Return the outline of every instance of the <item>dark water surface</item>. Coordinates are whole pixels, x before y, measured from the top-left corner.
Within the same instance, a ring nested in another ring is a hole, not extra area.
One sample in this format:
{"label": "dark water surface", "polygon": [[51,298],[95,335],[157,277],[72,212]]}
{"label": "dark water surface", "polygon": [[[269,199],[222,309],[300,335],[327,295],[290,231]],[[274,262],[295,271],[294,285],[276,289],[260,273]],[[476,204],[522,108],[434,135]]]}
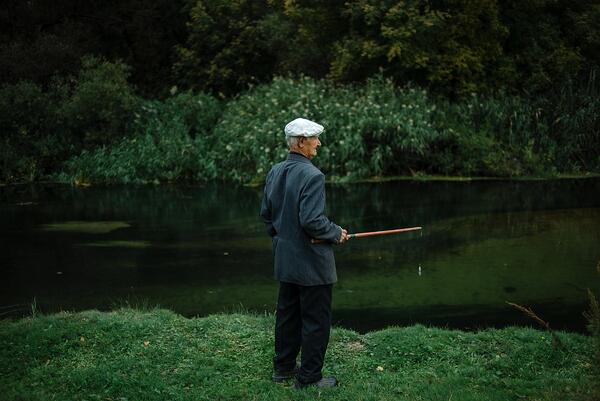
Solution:
{"label": "dark water surface", "polygon": [[[334,288],[334,324],[365,331],[394,324],[403,325],[417,323],[472,329],[491,326],[536,324],[506,304],[506,300],[531,307],[554,328],[585,331],[586,287],[600,293],[600,276],[595,269],[600,259],[600,178],[574,180],[442,182],[400,182],[327,187],[328,211],[331,219],[353,232],[422,225],[423,232],[354,240],[336,249],[339,282]],[[78,189],[64,185],[0,187],[0,317],[15,317],[30,313],[32,300],[42,312],[96,308],[103,310],[126,305],[166,307],[187,316],[242,310],[273,312],[278,284],[272,278],[272,258],[270,242],[258,217],[261,189],[211,185],[203,187],[119,187]]]}

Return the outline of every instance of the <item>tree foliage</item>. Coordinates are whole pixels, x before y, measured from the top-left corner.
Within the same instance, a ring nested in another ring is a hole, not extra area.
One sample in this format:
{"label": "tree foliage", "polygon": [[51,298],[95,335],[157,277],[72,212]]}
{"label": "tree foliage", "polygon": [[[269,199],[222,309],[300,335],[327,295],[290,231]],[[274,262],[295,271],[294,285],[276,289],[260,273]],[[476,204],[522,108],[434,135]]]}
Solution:
{"label": "tree foliage", "polygon": [[575,3],[564,0],[507,0],[361,0],[318,2],[306,0],[274,0],[248,1],[198,0],[193,2],[188,25],[189,35],[185,45],[179,46],[175,71],[183,85],[196,88],[216,90],[226,93],[236,93],[252,84],[268,80],[277,75],[300,74],[318,78],[325,77],[337,82],[363,82],[374,75],[381,73],[401,85],[411,82],[430,88],[433,92],[459,96],[475,92],[522,91],[539,93],[549,90],[556,82],[584,75],[598,63],[600,0],[589,0]]}
{"label": "tree foliage", "polygon": [[132,79],[146,94],[160,93],[172,83],[171,66],[174,59],[173,46],[185,39],[185,16],[182,0],[146,0],[72,1],[34,0],[29,1],[5,0],[0,10],[0,81],[9,82],[25,79],[46,86],[56,74],[63,76],[76,74],[81,67],[80,60],[87,53],[112,61],[121,60],[132,67]]}
{"label": "tree foliage", "polygon": [[216,0],[204,1],[200,0],[190,10],[189,34],[186,45],[177,47],[178,60],[174,67],[185,86],[204,89],[209,88],[229,93],[233,90],[240,90],[247,84],[267,79],[272,71],[273,55],[260,39],[261,35],[258,22],[267,10],[267,3],[263,0]]}
{"label": "tree foliage", "polygon": [[505,91],[535,94],[545,93],[558,82],[584,78],[600,63],[600,0],[365,0],[337,0],[325,1],[303,0],[141,0],[72,2],[41,0],[26,1],[8,0],[0,12],[0,80],[7,82],[27,80],[46,87],[55,76],[75,75],[81,67],[80,59],[88,53],[112,61],[120,60],[131,67],[131,80],[144,94],[165,96],[175,83],[181,87],[234,95],[252,85],[290,74],[332,79],[336,82],[363,82],[377,73],[392,78],[400,86],[412,82],[444,95]]}
{"label": "tree foliage", "polygon": [[503,15],[504,22],[510,29],[510,34],[506,41],[505,51],[510,57],[512,68],[517,75],[514,84],[527,91],[532,92],[547,90],[557,83],[577,76],[583,67],[584,61],[579,49],[579,35],[573,32],[570,37],[566,34],[571,31],[571,22],[569,18],[565,17],[572,9],[570,2],[553,0],[528,0],[524,1],[511,0],[504,2]]}
{"label": "tree foliage", "polygon": [[[144,181],[160,170],[160,153],[171,161],[160,179],[203,179],[213,177],[243,181],[256,179],[259,167],[265,169],[285,149],[275,133],[288,120],[301,115],[327,123],[330,129],[355,139],[358,152],[350,155],[345,145],[335,154],[324,149],[319,162],[340,177],[398,174],[414,171],[449,174],[522,175],[549,171],[596,171],[600,165],[600,93],[596,76],[600,63],[600,0],[330,0],[140,0],[71,2],[43,0],[7,0],[0,11],[0,181],[35,180],[59,169],[66,159],[79,155],[71,165],[103,178],[104,159]],[[143,162],[128,164],[127,157],[137,157],[147,151],[153,164],[146,171]],[[269,132],[262,150],[253,145],[257,139],[247,131]],[[213,151],[229,147],[236,160]],[[223,113],[214,95],[227,99]],[[152,108],[141,96],[158,101]],[[191,160],[205,154],[207,163]],[[161,109],[161,120],[149,114]],[[110,169],[110,181],[119,175]]]}
{"label": "tree foliage", "polygon": [[401,82],[415,82],[451,93],[464,93],[488,89],[502,72],[497,67],[502,61],[502,42],[508,31],[500,22],[498,5],[492,0],[467,1],[463,0],[449,0],[435,6],[426,2],[411,0],[399,2],[388,0],[356,0],[348,3],[347,15],[353,21],[351,34],[336,45],[336,56],[332,63],[330,76],[337,80],[362,80],[379,70]]}
{"label": "tree foliage", "polygon": [[111,144],[129,134],[132,127],[133,117],[140,101],[128,80],[129,68],[121,63],[113,63],[93,57],[83,57],[82,68],[77,76],[52,80],[46,89],[31,81],[21,81],[14,84],[5,84],[0,87],[0,131],[2,135],[1,158],[2,170],[0,180],[7,181],[36,180],[56,169],[67,158],[83,150]]}

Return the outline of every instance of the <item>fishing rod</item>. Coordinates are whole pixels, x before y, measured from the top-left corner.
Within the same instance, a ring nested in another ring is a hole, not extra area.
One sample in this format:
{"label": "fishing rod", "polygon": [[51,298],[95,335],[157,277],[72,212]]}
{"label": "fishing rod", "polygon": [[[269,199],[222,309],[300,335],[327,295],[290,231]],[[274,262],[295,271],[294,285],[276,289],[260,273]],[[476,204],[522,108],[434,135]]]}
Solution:
{"label": "fishing rod", "polygon": [[[366,232],[362,232],[358,233],[348,234],[348,238],[360,238],[372,236],[386,235],[407,232],[421,230],[423,227],[418,226],[416,227],[412,227],[395,229],[379,231]],[[317,239],[311,239],[311,243],[315,244],[318,243],[323,243],[327,240]]]}

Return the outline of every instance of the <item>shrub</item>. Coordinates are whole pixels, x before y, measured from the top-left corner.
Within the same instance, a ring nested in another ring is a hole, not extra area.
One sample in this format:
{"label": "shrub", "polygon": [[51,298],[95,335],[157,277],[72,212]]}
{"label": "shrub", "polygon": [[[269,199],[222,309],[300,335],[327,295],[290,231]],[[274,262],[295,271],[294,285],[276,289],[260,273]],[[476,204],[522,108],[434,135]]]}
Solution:
{"label": "shrub", "polygon": [[133,112],[137,107],[139,100],[134,93],[133,87],[127,82],[130,74],[130,68],[121,62],[110,62],[90,56],[82,58],[82,68],[73,85],[72,90],[68,98],[60,107],[60,117],[70,132],[71,140],[79,146],[86,149],[108,144],[125,136],[130,132]]}
{"label": "shrub", "polygon": [[540,110],[518,96],[510,96],[484,97],[474,94],[455,103],[440,99],[440,114],[435,119],[446,128],[447,141],[454,142],[455,154],[455,164],[452,169],[460,174],[492,176],[519,176],[531,174],[538,174],[549,169],[555,144],[547,135],[547,125]]}
{"label": "shrub", "polygon": [[[287,151],[282,128],[296,117],[305,117],[323,124],[326,129],[321,139],[324,144],[314,162],[332,179],[342,181],[366,177],[425,174],[505,176],[539,175],[583,169],[590,171],[600,168],[598,115],[593,108],[599,106],[600,98],[589,90],[582,105],[575,96],[535,102],[516,96],[500,95],[489,97],[474,95],[454,101],[431,97],[426,90],[412,87],[397,88],[390,80],[377,77],[360,86],[337,86],[326,80],[277,78],[270,83],[257,86],[229,101],[224,107],[213,97],[207,94],[179,93],[163,101],[143,101],[134,96],[124,77],[115,79],[108,73],[125,74],[121,67],[88,58],[87,69],[74,84],[64,81],[54,84],[46,93],[35,85],[25,83],[4,87],[0,92],[0,126],[8,133],[2,140],[3,180],[12,181],[17,177],[36,179],[53,170],[69,155],[80,154],[69,160],[59,178],[68,181],[141,182],[218,179],[243,183],[260,183],[272,165],[284,159]],[[92,97],[97,89],[98,99]]]}
{"label": "shrub", "polygon": [[554,150],[556,160],[555,163],[560,171],[591,171],[600,169],[600,120],[600,87],[596,78],[597,70],[592,70],[587,81],[579,82],[567,81],[558,87],[557,91],[537,101],[538,106],[546,114],[549,127],[548,136],[558,145]]}
{"label": "shrub", "polygon": [[47,88],[43,89],[36,84],[24,81],[9,85],[4,85],[0,90],[0,129],[3,134],[1,141],[2,172],[0,176],[1,180],[10,182],[26,180],[31,181],[40,179],[57,170],[64,160],[80,151],[111,143],[129,133],[132,128],[133,112],[140,100],[134,94],[133,89],[128,83],[128,67],[121,63],[112,63],[86,56],[83,60],[83,67],[77,78],[55,78]]}
{"label": "shrub", "polygon": [[315,162],[324,170],[331,173],[333,178],[344,178],[405,173],[411,168],[424,165],[429,147],[439,134],[433,124],[432,115],[433,108],[425,91],[412,88],[397,90],[389,80],[373,79],[367,85],[359,87],[348,86],[337,87],[325,81],[316,81],[306,77],[296,81],[284,78],[275,78],[271,84],[259,86],[229,103],[214,133],[218,152],[217,165],[221,178],[244,182],[261,181],[272,164],[283,159],[287,152],[283,134],[283,126],[293,118],[304,117],[317,121],[325,126],[326,130],[321,139],[325,145]]}
{"label": "shrub", "polygon": [[1,166],[0,180],[9,182],[22,181],[31,181],[42,178],[48,171],[56,168],[56,160],[64,156],[69,150],[68,140],[63,136],[58,134],[60,130],[56,115],[56,108],[62,100],[58,92],[45,92],[37,85],[30,82],[23,81],[12,85],[5,85],[0,88],[0,130],[2,134],[0,150]]}
{"label": "shrub", "polygon": [[454,101],[433,98],[424,90],[411,87],[397,88],[388,80],[376,78],[361,86],[336,86],[328,82],[303,78],[296,81],[278,77],[272,83],[259,86],[235,99],[227,105],[222,119],[215,129],[215,138],[217,149],[217,167],[220,178],[243,182],[261,181],[272,164],[283,159],[287,152],[282,129],[287,122],[296,117],[305,117],[319,122],[327,128],[322,137],[323,146],[315,163],[334,179],[415,174],[419,173],[497,176],[520,176],[552,172],[556,149],[562,145],[548,134],[548,116],[540,108],[517,96],[499,95],[495,97],[484,97],[477,95]]}
{"label": "shrub", "polygon": [[106,146],[90,151],[84,151],[78,156],[71,158],[65,165],[64,172],[57,176],[59,180],[80,183],[93,182],[116,183],[143,183],[165,181],[201,181],[211,179],[216,176],[213,153],[209,145],[209,132],[220,112],[219,103],[213,98],[205,94],[195,95],[184,93],[163,101],[148,101],[143,103],[135,114],[134,126],[135,134],[131,137],[122,139],[112,146]]}
{"label": "shrub", "polygon": [[188,129],[187,134],[191,137],[203,136],[207,139],[221,115],[222,111],[222,105],[216,98],[210,95],[202,93],[196,94],[190,91],[176,94],[162,101],[146,101],[136,112],[134,121],[136,130],[144,129],[144,125],[155,119],[163,121],[173,118],[180,118]]}

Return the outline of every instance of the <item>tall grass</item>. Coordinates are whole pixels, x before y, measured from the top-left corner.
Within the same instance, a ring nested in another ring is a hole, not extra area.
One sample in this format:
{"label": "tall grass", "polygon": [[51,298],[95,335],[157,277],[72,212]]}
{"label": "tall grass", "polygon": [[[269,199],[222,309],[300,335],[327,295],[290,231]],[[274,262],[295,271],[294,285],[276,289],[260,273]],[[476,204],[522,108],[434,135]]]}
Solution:
{"label": "tall grass", "polygon": [[410,167],[425,161],[430,145],[441,135],[434,122],[435,105],[429,101],[426,91],[412,88],[396,89],[390,81],[379,79],[370,80],[365,86],[352,86],[338,87],[327,82],[303,78],[298,81],[278,77],[271,84],[258,87],[241,96],[228,104],[220,122],[215,128],[215,136],[220,153],[217,164],[222,178],[245,182],[261,179],[272,164],[284,158],[287,151],[282,130],[286,123],[295,118],[302,117],[315,120],[325,126],[326,130],[321,139],[324,146],[315,162],[335,179],[406,173]]}
{"label": "tall grass", "polygon": [[593,69],[586,80],[578,82],[568,81],[561,85],[557,85],[557,89],[549,96],[542,98],[537,102],[544,111],[548,125],[547,135],[557,147],[551,149],[555,159],[554,163],[558,166],[563,166],[567,169],[577,171],[599,171],[600,163],[600,82],[597,77],[598,69]]}
{"label": "tall grass", "polygon": [[448,127],[443,145],[447,147],[445,152],[442,148],[433,155],[441,172],[448,172],[461,175],[517,176],[537,174],[555,171],[551,156],[552,142],[546,135],[547,126],[538,108],[518,96],[509,96],[485,97],[474,94],[456,103],[441,99],[439,123]]}
{"label": "tall grass", "polygon": [[397,89],[391,81],[380,78],[372,79],[362,86],[335,86],[325,81],[317,81],[307,78],[297,80],[278,78],[270,84],[257,87],[227,104],[222,118],[214,130],[219,151],[217,165],[220,178],[244,182],[260,180],[272,163],[284,158],[286,151],[281,128],[293,118],[304,117],[318,121],[327,128],[322,136],[323,148],[315,162],[334,179],[341,180],[374,176],[407,175],[422,173],[459,175],[516,176],[552,173],[566,169],[553,164],[553,152],[558,146],[547,134],[548,125],[540,109],[518,96],[483,97],[475,95],[455,102],[432,97],[423,89],[409,87]]}

